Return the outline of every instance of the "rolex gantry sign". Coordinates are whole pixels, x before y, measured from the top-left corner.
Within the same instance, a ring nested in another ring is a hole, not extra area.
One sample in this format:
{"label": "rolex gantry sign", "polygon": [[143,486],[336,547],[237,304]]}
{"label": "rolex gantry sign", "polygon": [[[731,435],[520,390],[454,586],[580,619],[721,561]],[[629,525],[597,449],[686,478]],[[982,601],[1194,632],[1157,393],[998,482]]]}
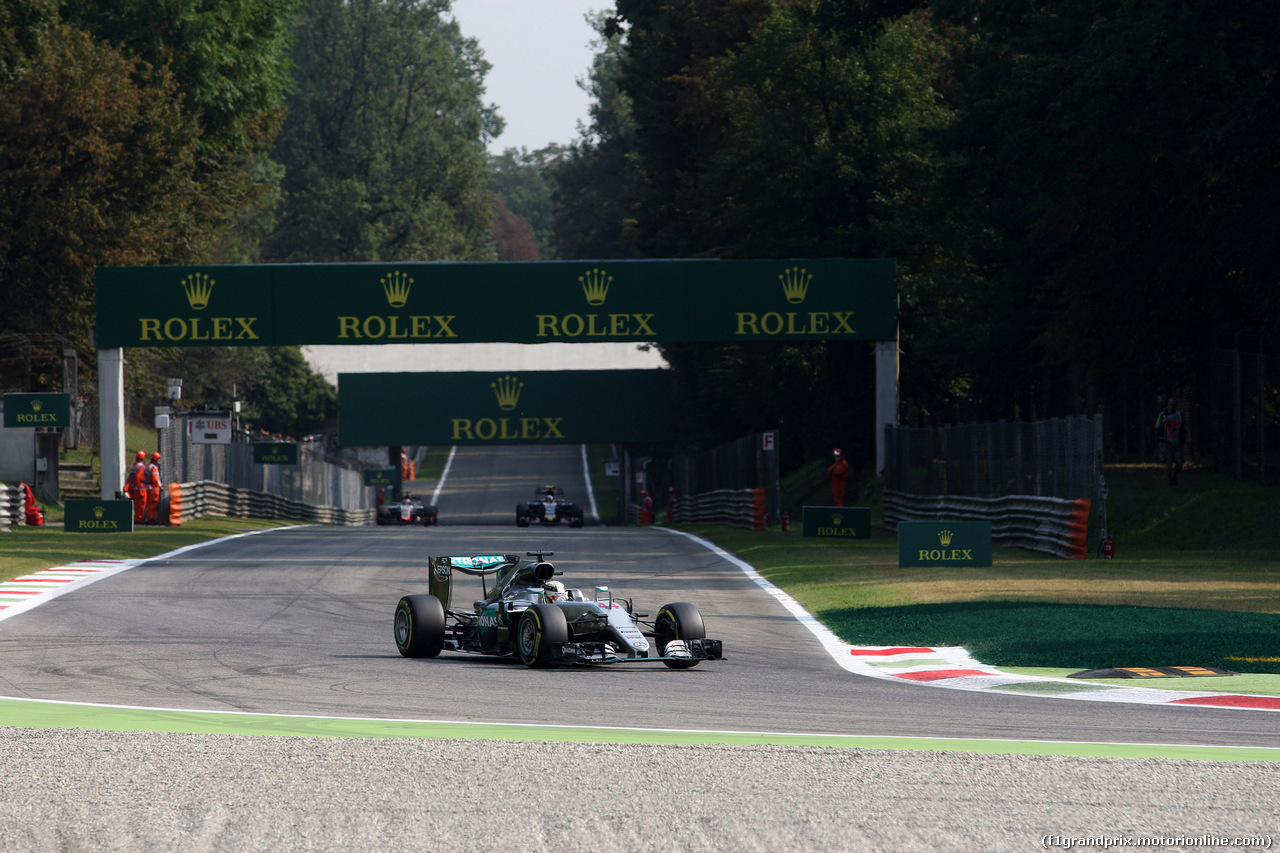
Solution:
{"label": "rolex gantry sign", "polygon": [[736,261],[717,260],[466,262],[100,267],[96,269],[97,308],[96,343],[99,348],[176,346],[516,342],[524,343],[791,340],[895,340],[897,317],[896,272],[891,259],[792,259]]}
{"label": "rolex gantry sign", "polygon": [[671,440],[670,374],[661,370],[566,371],[338,374],[339,446],[441,444],[502,444],[664,442]]}

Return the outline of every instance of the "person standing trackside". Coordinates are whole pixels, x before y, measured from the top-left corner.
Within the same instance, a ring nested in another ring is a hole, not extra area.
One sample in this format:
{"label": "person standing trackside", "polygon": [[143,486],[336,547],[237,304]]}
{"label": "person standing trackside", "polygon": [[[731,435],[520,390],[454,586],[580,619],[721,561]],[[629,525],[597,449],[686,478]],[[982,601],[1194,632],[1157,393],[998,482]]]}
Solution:
{"label": "person standing trackside", "polygon": [[1164,410],[1160,412],[1155,423],[1159,444],[1159,460],[1165,464],[1168,485],[1177,485],[1179,475],[1183,467],[1185,455],[1184,448],[1189,438],[1189,426],[1183,413],[1177,409],[1176,397],[1172,395],[1167,398]]}
{"label": "person standing trackside", "polygon": [[147,496],[145,475],[146,467],[146,453],[140,449],[135,456],[135,461],[126,480],[125,487],[125,492],[134,505],[134,524],[142,523],[145,516],[146,500]]}
{"label": "person standing trackside", "polygon": [[159,465],[161,455],[158,451],[152,454],[151,461],[146,468],[146,491],[147,497],[144,524],[155,524],[162,490],[162,480]]}
{"label": "person standing trackside", "polygon": [[844,498],[849,468],[849,464],[843,457],[840,449],[836,448],[833,452],[833,463],[828,467],[828,472],[831,476],[832,498],[833,506],[844,507]]}

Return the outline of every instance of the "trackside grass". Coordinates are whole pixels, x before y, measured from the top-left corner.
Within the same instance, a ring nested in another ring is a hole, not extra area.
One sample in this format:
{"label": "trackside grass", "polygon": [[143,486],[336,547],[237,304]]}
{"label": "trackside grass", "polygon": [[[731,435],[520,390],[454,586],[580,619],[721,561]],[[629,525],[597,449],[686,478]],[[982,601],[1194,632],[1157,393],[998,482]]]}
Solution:
{"label": "trackside grass", "polygon": [[[1280,508],[1280,491],[1240,483],[1197,470],[1185,472],[1180,486],[1168,488],[1158,467],[1136,466],[1107,472],[1109,530],[1117,542],[1117,560],[1063,560],[1021,549],[995,549],[992,567],[947,569],[898,568],[896,540],[876,525],[871,540],[834,542],[803,538],[798,530],[754,532],[724,527],[683,527],[746,560],[852,645],[962,645],[981,661],[998,666],[1098,669],[1119,666],[1206,666],[1242,672],[1280,673],[1280,528],[1274,522]],[[880,517],[875,488],[870,488],[860,502]]]}
{"label": "trackside grass", "polygon": [[0,582],[28,573],[81,560],[106,559],[115,560],[144,558],[159,555],[185,546],[259,529],[287,526],[297,523],[277,520],[203,517],[185,523],[179,527],[141,527],[129,534],[67,533],[56,527],[14,527],[10,533],[0,534]]}

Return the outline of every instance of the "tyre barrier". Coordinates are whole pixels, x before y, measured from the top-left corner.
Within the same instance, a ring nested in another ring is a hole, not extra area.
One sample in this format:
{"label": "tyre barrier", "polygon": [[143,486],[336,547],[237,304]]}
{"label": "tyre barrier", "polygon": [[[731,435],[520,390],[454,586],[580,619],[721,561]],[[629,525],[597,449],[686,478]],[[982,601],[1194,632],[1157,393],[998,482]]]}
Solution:
{"label": "tyre barrier", "polygon": [[675,498],[671,514],[672,520],[677,523],[718,524],[756,530],[764,530],[766,526],[765,509],[765,490],[761,488],[738,490],[719,490],[692,496],[682,496]]}
{"label": "tyre barrier", "polygon": [[25,498],[25,490],[21,487],[0,483],[0,532],[8,532],[13,524],[22,524],[24,517],[23,505]]}
{"label": "tyre barrier", "polygon": [[182,493],[181,484],[171,482],[168,486],[169,500],[168,498],[167,523],[171,526],[176,526],[182,524]]}
{"label": "tyre barrier", "polygon": [[1072,500],[1048,497],[1012,495],[995,498],[984,498],[961,496],[920,496],[886,489],[884,496],[884,523],[887,530],[896,531],[898,523],[906,521],[963,520],[991,521],[992,525],[992,540],[995,545],[1033,550],[1068,559],[1084,559],[1088,556],[1087,537],[1091,501],[1087,499]]}
{"label": "tyre barrier", "polygon": [[189,483],[175,484],[179,495],[178,506],[174,509],[171,489],[170,524],[176,524],[205,515],[292,520],[351,526],[373,524],[377,512],[373,508],[354,510],[325,506],[316,506],[266,493],[233,487],[214,481],[205,480]]}

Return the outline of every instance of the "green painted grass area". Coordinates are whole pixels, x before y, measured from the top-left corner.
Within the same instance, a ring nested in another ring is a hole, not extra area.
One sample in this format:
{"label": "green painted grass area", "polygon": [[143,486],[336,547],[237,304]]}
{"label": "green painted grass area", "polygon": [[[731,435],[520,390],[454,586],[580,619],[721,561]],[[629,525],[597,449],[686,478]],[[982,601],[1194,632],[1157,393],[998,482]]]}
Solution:
{"label": "green painted grass area", "polygon": [[443,721],[387,720],[158,710],[0,699],[0,725],[24,728],[87,728],[105,731],[365,738],[422,738],[626,744],[713,745],[772,745],[813,747],[952,751],[986,754],[1049,755],[1230,761],[1280,761],[1280,749],[1066,742],[859,736],[796,733],[689,731],[592,727],[523,726]]}

